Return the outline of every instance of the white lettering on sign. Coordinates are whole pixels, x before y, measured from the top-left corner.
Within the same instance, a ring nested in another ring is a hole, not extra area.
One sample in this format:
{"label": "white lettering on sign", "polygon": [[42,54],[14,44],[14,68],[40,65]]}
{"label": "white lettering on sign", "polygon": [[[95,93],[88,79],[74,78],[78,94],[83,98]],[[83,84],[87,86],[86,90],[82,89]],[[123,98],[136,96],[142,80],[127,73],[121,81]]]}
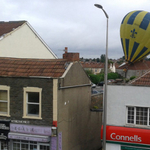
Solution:
{"label": "white lettering on sign", "polygon": [[110,136],[110,138],[114,140],[118,140],[119,141],[120,140],[132,142],[142,142],[142,141],[141,137],[138,137],[138,135],[128,136],[120,135],[116,135],[116,133],[112,133]]}

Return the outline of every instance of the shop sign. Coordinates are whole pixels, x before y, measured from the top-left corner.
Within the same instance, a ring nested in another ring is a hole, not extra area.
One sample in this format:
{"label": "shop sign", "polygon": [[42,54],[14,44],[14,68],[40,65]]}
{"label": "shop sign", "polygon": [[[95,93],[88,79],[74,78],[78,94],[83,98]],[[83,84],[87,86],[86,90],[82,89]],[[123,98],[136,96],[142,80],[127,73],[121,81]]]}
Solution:
{"label": "shop sign", "polygon": [[35,135],[30,135],[30,136],[26,134],[22,135],[24,134],[20,135],[22,134],[13,134],[15,133],[11,134],[11,133],[7,136],[11,139],[15,139],[22,140],[32,141],[41,142],[49,142],[50,140],[50,138],[48,137],[39,136]]}
{"label": "shop sign", "polygon": [[10,121],[8,121],[0,120],[0,139],[3,140],[7,140],[8,139],[8,135],[10,128]]}
{"label": "shop sign", "polygon": [[[150,130],[148,129],[132,128],[128,127],[112,126],[106,126],[106,141],[124,142],[128,143],[145,144],[150,144]],[[101,140],[103,137],[103,127],[102,125],[101,134]]]}
{"label": "shop sign", "polygon": [[10,126],[10,132],[18,133],[31,134],[38,135],[42,135],[51,136],[51,127],[37,126],[30,125],[16,124],[11,123]]}

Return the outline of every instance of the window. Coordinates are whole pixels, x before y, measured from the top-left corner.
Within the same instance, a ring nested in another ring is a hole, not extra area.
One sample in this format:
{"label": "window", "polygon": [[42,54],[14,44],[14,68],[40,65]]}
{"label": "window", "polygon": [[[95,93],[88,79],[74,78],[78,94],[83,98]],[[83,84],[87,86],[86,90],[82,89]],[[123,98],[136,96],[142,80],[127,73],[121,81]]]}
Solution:
{"label": "window", "polygon": [[24,111],[23,118],[30,118],[41,119],[41,95],[42,89],[40,88],[31,87],[28,87],[24,88]]}
{"label": "window", "polygon": [[9,98],[10,100],[9,96],[10,94],[9,95],[10,87],[6,86],[0,86],[0,116],[9,116],[9,110],[10,112],[9,108],[10,110],[9,105]]}
{"label": "window", "polygon": [[13,140],[12,144],[13,150],[21,150],[19,149],[24,150],[49,150],[50,148],[49,144],[45,143],[40,143],[33,141],[25,141],[17,140]]}
{"label": "window", "polygon": [[149,110],[150,108],[144,107],[127,107],[127,123],[131,124],[142,125],[148,125],[149,127],[150,123],[150,112]]}

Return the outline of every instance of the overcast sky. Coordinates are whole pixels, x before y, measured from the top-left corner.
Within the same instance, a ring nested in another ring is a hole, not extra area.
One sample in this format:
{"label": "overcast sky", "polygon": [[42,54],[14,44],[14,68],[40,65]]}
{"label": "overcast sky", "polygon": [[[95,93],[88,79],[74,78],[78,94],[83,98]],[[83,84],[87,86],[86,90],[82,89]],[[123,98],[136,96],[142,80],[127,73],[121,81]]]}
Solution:
{"label": "overcast sky", "polygon": [[107,13],[109,17],[109,27],[108,54],[109,58],[117,59],[123,56],[123,52],[120,40],[120,24],[124,16],[129,12],[135,10],[141,10],[150,11],[150,0],[12,0],[1,0],[1,21],[12,21],[25,20],[29,22],[30,24],[47,44],[56,55],[60,58],[62,58],[63,51],[66,46],[69,52],[80,52],[80,57],[89,58],[98,58],[101,54],[105,54],[106,40],[106,18],[102,10],[94,6],[95,3],[102,5],[104,9]]}

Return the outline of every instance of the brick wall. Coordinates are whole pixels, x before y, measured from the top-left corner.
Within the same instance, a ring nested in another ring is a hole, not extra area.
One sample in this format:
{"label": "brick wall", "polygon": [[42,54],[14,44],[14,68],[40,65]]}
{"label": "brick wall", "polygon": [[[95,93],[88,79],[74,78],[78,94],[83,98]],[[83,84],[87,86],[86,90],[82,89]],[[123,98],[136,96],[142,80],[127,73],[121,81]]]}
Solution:
{"label": "brick wall", "polygon": [[64,53],[63,55],[63,59],[67,59],[66,60],[71,62],[72,61],[79,61],[79,53]]}
{"label": "brick wall", "polygon": [[[5,85],[10,86],[10,113],[11,117],[4,117],[0,116],[0,119],[4,119],[19,120],[25,120],[30,122],[30,124],[35,125],[39,125],[52,126],[53,116],[52,112],[53,112],[53,91],[53,81],[52,79],[30,78],[16,78],[0,77],[0,85]],[[42,88],[42,120],[30,119],[26,119],[22,118],[23,114],[23,88],[26,87],[37,87]]]}

